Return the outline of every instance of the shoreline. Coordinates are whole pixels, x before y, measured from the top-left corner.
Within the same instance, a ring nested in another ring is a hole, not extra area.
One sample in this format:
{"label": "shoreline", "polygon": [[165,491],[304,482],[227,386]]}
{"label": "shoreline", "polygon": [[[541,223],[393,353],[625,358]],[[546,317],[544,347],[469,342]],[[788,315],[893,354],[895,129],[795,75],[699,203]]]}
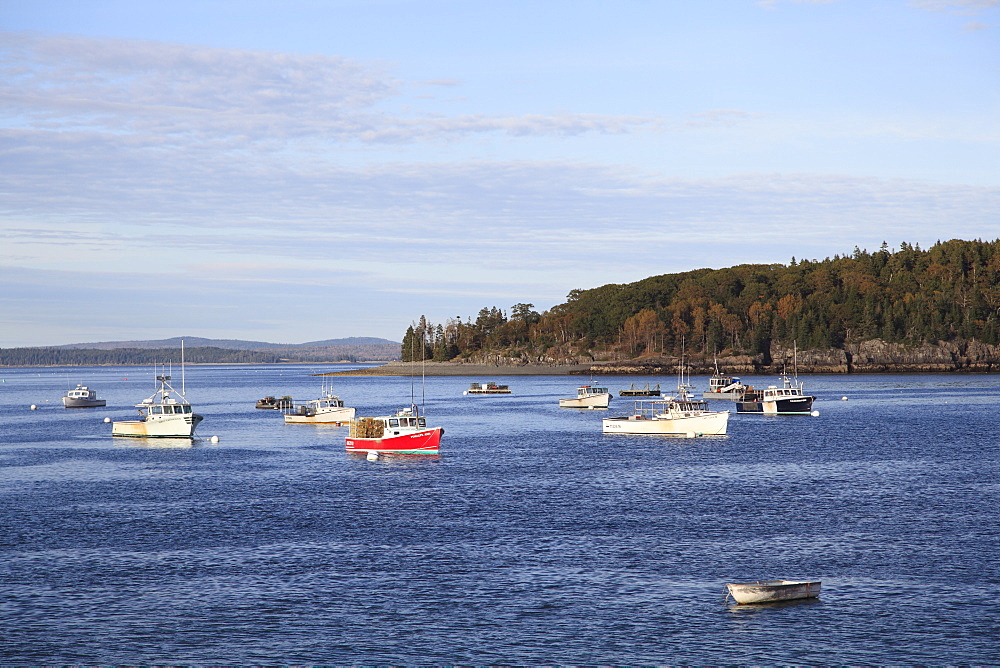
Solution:
{"label": "shoreline", "polygon": [[[659,365],[642,366],[623,363],[612,365],[605,363],[593,363],[569,365],[554,365],[532,364],[505,366],[448,362],[416,362],[412,363],[391,362],[367,368],[309,374],[316,377],[326,376],[465,376],[485,379],[510,376],[589,376],[595,378],[603,376],[672,376],[677,373],[674,367]],[[799,375],[823,375],[846,376],[855,375],[934,374],[949,373],[990,376],[998,373],[997,369],[924,367],[912,368],[919,365],[892,365],[898,367],[869,369],[835,370],[827,368],[804,368],[799,364]],[[767,376],[782,375],[782,371],[774,369],[742,369],[730,375]],[[691,371],[692,375],[712,375],[714,368],[696,368]]]}
{"label": "shoreline", "polygon": [[362,369],[326,372],[312,375],[319,376],[412,376],[420,375],[431,376],[465,376],[488,377],[544,375],[587,375],[593,373],[592,364],[563,365],[532,365],[506,366],[483,365],[449,362],[390,362],[379,366]]}

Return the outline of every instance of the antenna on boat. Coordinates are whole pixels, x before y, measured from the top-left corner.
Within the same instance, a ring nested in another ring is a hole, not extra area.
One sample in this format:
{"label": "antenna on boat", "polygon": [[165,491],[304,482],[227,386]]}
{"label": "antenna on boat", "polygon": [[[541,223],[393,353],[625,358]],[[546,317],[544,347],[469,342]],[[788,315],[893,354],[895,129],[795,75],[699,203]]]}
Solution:
{"label": "antenna on boat", "polygon": [[184,345],[184,340],[182,337],[181,342],[181,353],[182,375],[182,391],[181,393],[182,397],[186,395],[185,380],[185,368]]}
{"label": "antenna on boat", "polygon": [[[414,405],[414,377],[412,363],[413,365],[413,356],[415,352],[415,337],[411,339],[411,346],[410,365],[411,373],[410,371],[411,389],[411,406]],[[421,331],[421,335],[423,338],[423,334]],[[423,345],[423,342],[420,343]]]}
{"label": "antenna on boat", "polygon": [[797,340],[793,340],[793,374],[795,381],[796,385],[799,385],[798,377],[797,372]]}

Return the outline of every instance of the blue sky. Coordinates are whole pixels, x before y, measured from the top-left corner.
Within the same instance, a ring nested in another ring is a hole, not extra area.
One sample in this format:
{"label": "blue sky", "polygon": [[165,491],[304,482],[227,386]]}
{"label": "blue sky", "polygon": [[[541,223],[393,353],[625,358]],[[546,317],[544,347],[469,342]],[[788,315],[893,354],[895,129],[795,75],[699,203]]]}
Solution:
{"label": "blue sky", "polygon": [[823,258],[861,247],[1000,237],[1000,0],[492,1],[433,0],[311,1],[0,0],[0,347],[189,336],[295,343],[354,335],[397,339],[420,314],[435,322],[476,316],[480,308],[532,302],[541,311],[564,301],[569,291],[698,268]]}

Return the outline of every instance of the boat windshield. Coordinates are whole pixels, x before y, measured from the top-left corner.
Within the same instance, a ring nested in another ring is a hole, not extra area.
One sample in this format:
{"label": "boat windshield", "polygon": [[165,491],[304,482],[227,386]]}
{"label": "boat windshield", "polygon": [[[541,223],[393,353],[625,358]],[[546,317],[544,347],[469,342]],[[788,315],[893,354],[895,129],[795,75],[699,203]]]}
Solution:
{"label": "boat windshield", "polygon": [[151,407],[151,414],[157,415],[162,414],[187,414],[192,412],[192,407],[189,405],[155,405]]}

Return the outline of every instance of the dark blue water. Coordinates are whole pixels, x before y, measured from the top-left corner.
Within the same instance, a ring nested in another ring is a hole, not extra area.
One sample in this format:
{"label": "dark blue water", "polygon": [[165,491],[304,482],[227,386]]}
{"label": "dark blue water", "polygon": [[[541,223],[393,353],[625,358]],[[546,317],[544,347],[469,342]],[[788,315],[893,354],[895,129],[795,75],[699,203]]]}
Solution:
{"label": "dark blue water", "polygon": [[[194,445],[112,439],[104,417],[123,419],[154,389],[150,368],[0,369],[0,662],[31,664],[277,663],[424,664],[1000,664],[1000,377],[967,375],[804,377],[820,417],[732,416],[728,437],[688,439],[602,435],[599,420],[609,412],[558,409],[557,398],[574,395],[579,379],[564,377],[428,378],[423,390],[429,422],[446,428],[440,457],[367,459],[344,453],[344,428],[283,424],[279,412],[254,410],[254,400],[268,394],[312,398],[322,389],[314,367],[187,367],[187,395],[206,418]],[[821,600],[768,607],[724,604],[724,582],[763,578],[822,579]],[[342,377],[334,389],[364,416],[407,405],[413,385],[407,378]],[[109,400],[107,409],[64,410],[58,400],[79,381]],[[514,396],[466,397],[461,394],[472,380],[508,382]],[[671,386],[671,378],[606,378],[613,391],[651,381]],[[629,403],[616,397],[610,412]]]}

